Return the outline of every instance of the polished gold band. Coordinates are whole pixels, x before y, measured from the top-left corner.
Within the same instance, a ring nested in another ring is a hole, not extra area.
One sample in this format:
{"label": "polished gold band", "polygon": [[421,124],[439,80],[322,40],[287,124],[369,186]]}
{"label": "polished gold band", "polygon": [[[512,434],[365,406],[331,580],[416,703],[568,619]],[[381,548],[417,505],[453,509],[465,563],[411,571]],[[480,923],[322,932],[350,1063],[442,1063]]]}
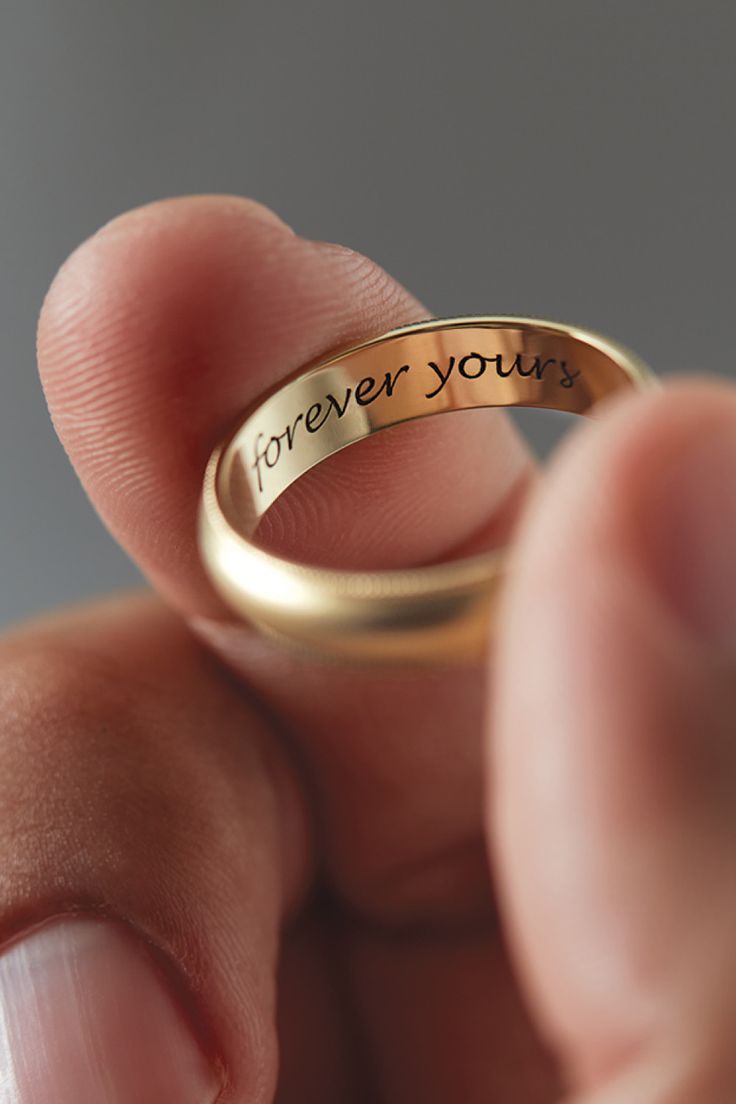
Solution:
{"label": "polished gold band", "polygon": [[480,407],[538,407],[585,414],[612,391],[649,386],[654,380],[646,364],[623,346],[589,330],[534,318],[497,316],[432,320],[397,329],[322,361],[287,381],[248,412],[235,432],[213,452],[204,478],[199,531],[201,554],[213,584],[229,606],[262,630],[323,654],[345,659],[429,662],[463,660],[481,653],[488,631],[493,601],[503,574],[503,553],[495,552],[431,566],[389,571],[341,571],[301,564],[269,554],[252,542],[259,521],[281,493],[310,468],[342,448],[393,425],[447,411]]}

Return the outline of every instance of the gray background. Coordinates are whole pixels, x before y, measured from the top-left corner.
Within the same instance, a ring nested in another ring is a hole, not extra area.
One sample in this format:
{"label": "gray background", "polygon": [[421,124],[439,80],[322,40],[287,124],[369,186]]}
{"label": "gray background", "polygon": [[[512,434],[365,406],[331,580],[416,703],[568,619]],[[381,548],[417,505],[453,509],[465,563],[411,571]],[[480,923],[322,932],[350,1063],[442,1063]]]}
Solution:
{"label": "gray background", "polygon": [[[219,191],[248,193],[270,204],[301,233],[341,241],[372,255],[410,286],[437,313],[531,313],[591,325],[632,346],[661,371],[707,370],[733,376],[735,35],[736,5],[724,2],[515,0],[505,3],[354,2],[297,3],[164,0],[0,0],[0,332],[2,339],[0,507],[0,621],[7,621],[66,600],[131,583],[136,573],[98,523],[51,431],[34,369],[34,327],[42,296],[64,255],[105,220],[131,206],[170,194]],[[539,444],[548,440],[551,426],[543,417],[532,422]]]}

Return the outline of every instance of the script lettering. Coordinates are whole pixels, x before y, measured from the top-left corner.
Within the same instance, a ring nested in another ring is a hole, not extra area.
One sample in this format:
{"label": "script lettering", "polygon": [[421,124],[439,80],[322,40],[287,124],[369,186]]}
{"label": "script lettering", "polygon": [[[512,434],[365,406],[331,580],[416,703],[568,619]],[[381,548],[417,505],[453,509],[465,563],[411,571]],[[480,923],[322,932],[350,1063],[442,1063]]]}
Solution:
{"label": "script lettering", "polygon": [[430,389],[422,392],[426,400],[430,402],[440,396],[456,375],[467,381],[478,380],[489,372],[501,379],[509,379],[513,376],[543,382],[556,370],[558,386],[571,389],[582,373],[563,360],[520,352],[513,355],[501,353],[486,355],[474,350],[458,358],[450,354],[444,363],[428,361],[418,365],[404,364],[378,378],[366,375],[337,395],[330,392],[312,403],[279,432],[269,435],[259,431],[254,442],[254,459],[252,463],[259,490],[263,492],[265,472],[274,468],[285,453],[292,452],[300,430],[314,436],[331,420],[343,418],[352,406],[361,408],[369,406],[382,396],[389,400],[394,397],[401,379],[408,374],[429,373],[433,377]]}

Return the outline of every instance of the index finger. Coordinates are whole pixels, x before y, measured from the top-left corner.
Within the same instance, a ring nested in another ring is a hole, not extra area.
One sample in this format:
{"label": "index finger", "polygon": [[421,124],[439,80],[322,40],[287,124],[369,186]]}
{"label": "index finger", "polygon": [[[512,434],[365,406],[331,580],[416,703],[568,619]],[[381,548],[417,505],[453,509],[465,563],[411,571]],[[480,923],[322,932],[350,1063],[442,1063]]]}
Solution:
{"label": "index finger", "polygon": [[[341,671],[296,658],[228,620],[202,572],[195,543],[196,512],[203,468],[212,447],[242,409],[274,382],[319,355],[427,315],[423,307],[376,265],[352,251],[299,238],[269,211],[244,199],[211,196],[171,200],[149,205],[113,221],[80,247],[60,271],[44,304],[39,329],[39,365],[55,425],[90,496],[110,529],[156,586],[291,726],[312,778],[324,831],[327,865],[336,889],[356,909],[383,920],[473,913],[488,906],[488,882],[482,836],[479,721],[482,699],[481,670],[403,673]],[[362,442],[311,471],[273,508],[262,531],[270,546],[300,559],[352,566],[396,566],[436,560],[508,530],[530,470],[529,456],[502,413],[472,410],[399,428]]]}

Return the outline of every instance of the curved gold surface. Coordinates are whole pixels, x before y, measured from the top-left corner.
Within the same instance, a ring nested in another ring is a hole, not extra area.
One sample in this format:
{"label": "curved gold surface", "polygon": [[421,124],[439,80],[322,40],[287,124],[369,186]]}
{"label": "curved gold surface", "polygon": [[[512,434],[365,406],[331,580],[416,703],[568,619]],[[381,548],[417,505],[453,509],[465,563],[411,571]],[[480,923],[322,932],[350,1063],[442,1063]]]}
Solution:
{"label": "curved gold surface", "polygon": [[267,632],[332,657],[368,660],[455,661],[479,655],[487,635],[493,600],[503,574],[503,556],[500,552],[404,571],[340,571],[300,564],[266,553],[251,540],[261,518],[282,492],[313,466],[343,448],[392,425],[445,412],[476,407],[527,406],[588,414],[603,397],[621,389],[648,387],[654,380],[646,364],[623,346],[591,331],[551,321],[509,316],[432,320],[403,328],[334,355],[284,382],[245,416],[236,432],[213,453],[206,471],[200,513],[200,548],[209,576],[229,607]]}

